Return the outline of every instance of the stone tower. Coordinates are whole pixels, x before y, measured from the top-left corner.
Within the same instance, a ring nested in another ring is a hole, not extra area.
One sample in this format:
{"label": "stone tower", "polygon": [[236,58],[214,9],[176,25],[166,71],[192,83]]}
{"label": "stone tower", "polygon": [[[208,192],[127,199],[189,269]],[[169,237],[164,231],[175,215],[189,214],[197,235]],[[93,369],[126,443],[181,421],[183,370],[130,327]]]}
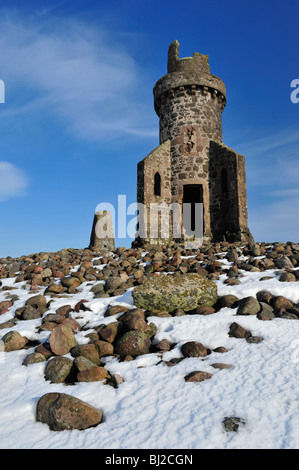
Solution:
{"label": "stone tower", "polygon": [[[210,73],[208,56],[196,53],[191,57],[179,59],[179,43],[175,40],[168,48],[168,73],[159,79],[153,89],[155,110],[159,118],[160,145],[138,164],[137,175],[137,201],[143,204],[144,210],[139,211],[137,241],[142,244],[163,244],[175,239],[179,241],[196,239],[195,227],[196,217],[201,217],[203,240],[219,241],[223,240],[249,242],[253,240],[247,224],[247,201],[244,157],[226,146],[222,142],[222,113],[226,104],[226,90],[223,81]],[[162,224],[161,214],[156,217],[150,209],[164,206],[180,208],[179,212],[173,210],[169,212],[169,227],[165,226],[165,217]],[[187,228],[184,223],[184,208],[189,207],[191,220]],[[173,228],[178,221],[181,228],[180,233]]]}

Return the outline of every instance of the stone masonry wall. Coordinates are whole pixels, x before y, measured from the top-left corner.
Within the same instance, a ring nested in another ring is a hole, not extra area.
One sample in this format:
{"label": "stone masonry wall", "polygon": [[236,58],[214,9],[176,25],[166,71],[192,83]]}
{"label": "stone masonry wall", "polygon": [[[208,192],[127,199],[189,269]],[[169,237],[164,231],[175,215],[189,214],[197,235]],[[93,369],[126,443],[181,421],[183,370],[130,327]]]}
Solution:
{"label": "stone masonry wall", "polygon": [[[141,228],[145,228],[146,237],[146,242],[152,244],[159,243],[159,239],[161,236],[166,234],[161,233],[160,215],[156,218],[154,212],[151,220],[150,215],[151,204],[156,205],[167,204],[167,206],[171,205],[172,200],[171,193],[171,175],[170,152],[170,142],[166,141],[155,149],[146,157],[142,161],[138,163],[137,174],[137,201],[143,204],[146,210],[143,214],[141,212],[138,218],[139,226],[139,232],[143,233]],[[159,196],[154,194],[154,188],[155,184],[154,180],[156,172],[160,175],[161,183],[161,191]],[[153,240],[149,230],[151,226],[152,233],[156,232],[159,238],[157,239]],[[168,224],[171,228],[171,219]],[[170,231],[169,241],[172,236]]]}
{"label": "stone masonry wall", "polygon": [[210,158],[209,162],[210,172],[210,209],[211,217],[212,237],[214,241],[220,241],[225,237],[227,241],[238,240],[246,242],[250,241],[252,238],[248,229],[246,189],[245,164],[244,157],[226,146],[221,142],[210,141]]}
{"label": "stone masonry wall", "polygon": [[167,137],[171,142],[170,154],[171,164],[171,185],[172,201],[182,204],[184,185],[191,184],[201,184],[203,188],[204,220],[205,236],[210,238],[211,232],[210,226],[209,179],[209,156],[210,140],[222,140],[222,123],[221,114],[223,110],[223,101],[218,99],[216,94],[201,86],[186,86],[173,90],[165,100],[161,99],[159,110],[160,120],[160,139],[162,143]]}

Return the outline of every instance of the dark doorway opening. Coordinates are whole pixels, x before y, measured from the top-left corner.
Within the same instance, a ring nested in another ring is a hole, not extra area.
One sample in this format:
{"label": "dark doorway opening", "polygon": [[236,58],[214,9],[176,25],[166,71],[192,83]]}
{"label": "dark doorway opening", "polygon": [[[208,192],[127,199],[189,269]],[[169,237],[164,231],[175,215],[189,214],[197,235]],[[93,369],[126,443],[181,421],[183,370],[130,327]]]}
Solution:
{"label": "dark doorway opening", "polygon": [[[203,186],[198,184],[199,185],[184,185],[183,190],[183,223],[185,231],[187,235],[194,235],[194,231],[198,232],[202,226],[202,233],[204,229],[203,222]],[[199,216],[202,220],[198,220]],[[198,205],[201,204],[201,207]]]}

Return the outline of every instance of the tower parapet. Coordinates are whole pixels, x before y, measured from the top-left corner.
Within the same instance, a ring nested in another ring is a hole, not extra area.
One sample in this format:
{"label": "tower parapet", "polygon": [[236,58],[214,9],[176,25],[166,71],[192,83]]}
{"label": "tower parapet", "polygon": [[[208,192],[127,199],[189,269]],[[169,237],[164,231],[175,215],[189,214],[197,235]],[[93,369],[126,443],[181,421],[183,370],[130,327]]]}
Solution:
{"label": "tower parapet", "polygon": [[[203,131],[204,126],[209,129],[206,133],[208,138],[213,138],[222,141],[222,135],[221,114],[226,104],[226,89],[222,80],[218,76],[210,74],[210,69],[208,56],[198,53],[194,53],[193,57],[179,58],[179,45],[178,41],[174,41],[169,47],[168,54],[168,73],[158,80],[153,89],[155,110],[160,119],[160,143],[178,136],[180,127],[188,121],[200,126]],[[211,112],[214,115],[206,127],[205,120]]]}

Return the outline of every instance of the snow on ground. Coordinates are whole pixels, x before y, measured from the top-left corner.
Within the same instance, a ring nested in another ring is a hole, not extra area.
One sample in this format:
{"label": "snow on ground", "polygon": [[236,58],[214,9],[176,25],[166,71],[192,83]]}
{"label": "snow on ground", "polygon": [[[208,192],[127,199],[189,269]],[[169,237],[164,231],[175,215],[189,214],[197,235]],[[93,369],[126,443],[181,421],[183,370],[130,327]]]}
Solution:
{"label": "snow on ground", "polygon": [[[24,357],[35,349],[0,353],[1,392],[0,397],[0,447],[14,449],[68,448],[73,449],[89,448],[108,449],[258,449],[299,448],[299,320],[276,319],[269,321],[260,321],[254,316],[236,316],[236,309],[223,308],[218,312],[209,316],[196,315],[168,318],[149,317],[148,321],[154,322],[158,328],[156,340],[166,339],[177,344],[174,349],[163,354],[164,361],[181,356],[180,347],[186,341],[195,340],[212,349],[222,345],[229,350],[223,354],[213,352],[205,358],[188,358],[169,368],[161,362],[161,354],[149,354],[141,356],[130,362],[119,362],[117,358],[109,357],[105,359],[107,370],[122,375],[124,382],[117,389],[99,382],[70,385],[52,384],[44,379],[45,363],[32,364],[26,367],[22,365]],[[47,425],[35,421],[36,404],[42,395],[49,392],[63,392],[79,398],[104,411],[104,422],[96,427],[81,431],[76,430],[57,432],[50,431]],[[223,284],[223,275],[217,282],[219,295],[232,294],[242,297],[256,294],[259,290],[266,289],[276,295],[283,295],[295,302],[299,302],[299,288],[296,282],[285,283],[279,282],[273,271],[267,271],[267,275],[274,276],[271,280],[259,281],[266,273],[244,271],[240,286],[230,286]],[[80,321],[84,325],[88,319],[90,328],[101,323],[115,322],[115,317],[102,317],[108,304],[132,305],[131,289],[121,296],[107,299],[93,299],[89,281],[80,286],[80,292],[65,298],[54,300],[48,313],[67,303],[73,306],[83,298],[89,301],[86,305],[93,310],[77,314],[73,313],[73,317],[84,316]],[[242,339],[231,338],[227,335],[230,324],[235,321],[264,339],[260,344],[250,344]],[[23,305],[32,292],[22,288],[25,283],[14,284],[14,279],[3,279],[3,286],[13,286],[18,288],[9,292],[20,296],[9,312],[1,316],[3,322],[12,318],[15,309]],[[30,339],[47,340],[50,332],[37,333],[36,327],[40,324],[40,320],[21,321],[12,328]],[[236,433],[229,433],[224,430],[222,420],[227,416],[237,416],[245,419],[246,425]],[[212,373],[212,378],[200,383],[185,383],[184,376],[195,369]],[[222,362],[233,365],[232,369],[220,370],[211,366],[214,362]],[[89,331],[81,331],[76,336],[79,345],[87,342],[86,335]],[[3,290],[0,294],[0,301],[5,299]],[[1,337],[9,330],[0,331]]]}

